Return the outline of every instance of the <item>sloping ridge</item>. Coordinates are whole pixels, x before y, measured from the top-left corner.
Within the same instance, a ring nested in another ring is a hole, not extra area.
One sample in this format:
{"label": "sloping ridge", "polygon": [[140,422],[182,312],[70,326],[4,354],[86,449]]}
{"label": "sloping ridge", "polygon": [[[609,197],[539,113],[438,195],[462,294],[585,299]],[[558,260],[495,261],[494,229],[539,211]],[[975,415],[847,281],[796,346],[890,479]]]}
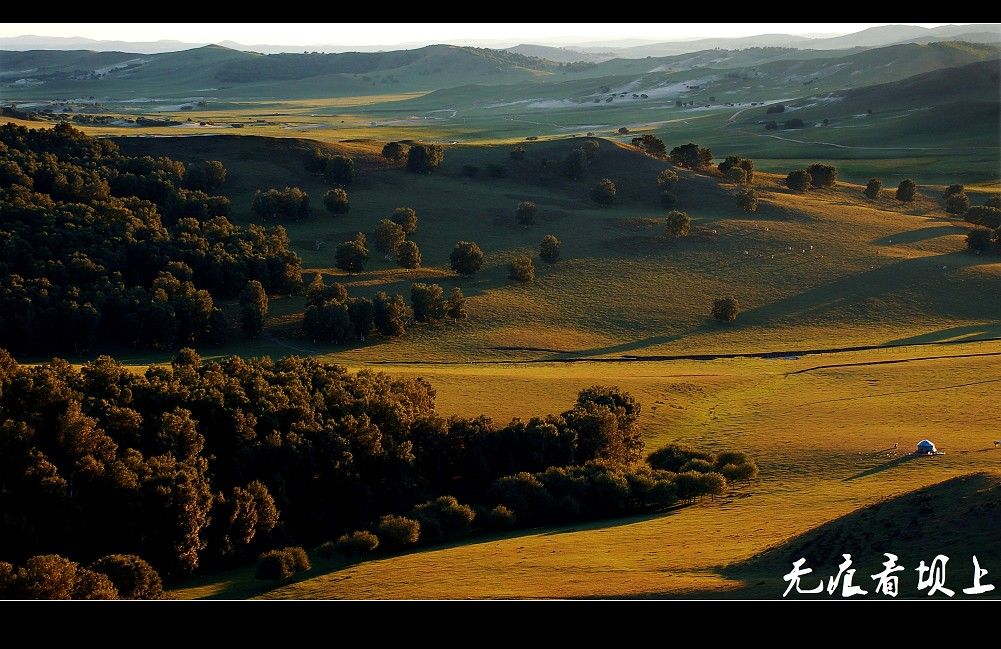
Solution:
{"label": "sloping ridge", "polygon": [[[947,567],[947,586],[962,597],[961,589],[972,585],[972,555],[976,555],[982,568],[990,570],[986,583],[1001,583],[1001,475],[983,472],[958,477],[870,505],[807,532],[723,571],[726,576],[746,581],[747,587],[738,592],[741,597],[752,591],[753,596],[781,597],[788,584],[781,577],[791,570],[793,561],[805,558],[804,568],[813,568],[813,573],[803,579],[804,588],[816,587],[819,577],[836,576],[844,554],[852,554],[852,568],[858,569],[854,582],[873,595],[875,581],[869,576],[881,572],[886,553],[893,553],[905,570],[900,573],[900,597],[925,596],[917,587],[917,566],[922,559],[928,566],[939,553],[950,558]],[[863,479],[868,475],[908,463],[937,461],[932,457],[902,455],[897,458],[849,479]],[[995,452],[991,447],[977,452]],[[997,588],[990,596],[1000,595]]]}

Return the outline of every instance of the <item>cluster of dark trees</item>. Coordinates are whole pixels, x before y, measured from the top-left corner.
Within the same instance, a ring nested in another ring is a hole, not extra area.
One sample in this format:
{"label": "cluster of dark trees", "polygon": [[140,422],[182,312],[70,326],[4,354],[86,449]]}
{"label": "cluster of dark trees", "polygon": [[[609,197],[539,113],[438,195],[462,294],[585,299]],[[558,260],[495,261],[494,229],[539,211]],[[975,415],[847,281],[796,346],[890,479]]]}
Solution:
{"label": "cluster of dark trees", "polygon": [[580,180],[586,175],[591,164],[595,158],[600,148],[598,141],[589,139],[584,141],[582,145],[571,150],[564,158],[562,164],[562,168],[564,175],[573,180]]}
{"label": "cluster of dark trees", "polygon": [[355,179],[355,163],[349,156],[333,154],[331,152],[320,149],[315,149],[306,155],[304,166],[310,172],[323,175],[330,184],[344,185],[352,183]]}
{"label": "cluster of dark trees", "polygon": [[[797,170],[789,173],[786,178],[785,183],[789,188],[795,191],[806,191],[809,187],[818,188],[833,187],[837,180],[837,169],[833,165],[818,163],[811,165],[804,170]],[[876,192],[878,196],[878,188]]]}
{"label": "cluster of dark trees", "polygon": [[979,227],[969,232],[967,238],[967,248],[978,253],[988,253],[1001,254],[1001,194],[994,194],[988,198],[984,205],[969,207],[964,214],[964,220]]}
{"label": "cluster of dark trees", "polygon": [[736,184],[741,184],[753,182],[754,168],[754,164],[752,160],[733,155],[734,156],[727,156],[725,160],[718,165],[718,169],[725,179]]}
{"label": "cluster of dark trees", "polygon": [[697,170],[705,169],[711,165],[713,157],[711,150],[693,143],[689,143],[673,148],[670,153],[670,159],[673,164],[690,169]]}
{"label": "cluster of dark trees", "polygon": [[425,174],[430,173],[439,167],[444,159],[444,149],[441,145],[416,143],[411,141],[395,141],[385,144],[382,150],[382,156],[389,162],[396,165],[405,163],[407,169],[412,172]]}
{"label": "cluster of dark trees", "polygon": [[353,340],[363,340],[377,334],[386,337],[397,337],[405,333],[407,326],[415,322],[435,322],[446,318],[461,319],[466,317],[465,298],[457,286],[446,300],[442,286],[435,284],[414,283],[411,288],[411,306],[399,294],[391,296],[381,291],[373,298],[349,296],[346,288],[340,282],[326,286],[321,273],[317,273],[307,289],[307,300],[302,322],[303,333],[314,342],[341,343]]}
{"label": "cluster of dark trees", "polygon": [[644,134],[643,136],[632,139],[632,144],[643,150],[650,155],[660,158],[666,157],[667,152],[665,143],[659,138],[651,134]]}
{"label": "cluster of dark trees", "polygon": [[136,555],[113,554],[99,558],[86,568],[76,562],[56,554],[30,556],[21,567],[0,560],[0,599],[80,599],[89,600],[128,599],[160,599],[163,594],[162,580],[156,570],[145,561]]}
{"label": "cluster of dark trees", "polygon": [[[409,207],[400,207],[395,209],[390,218],[380,220],[375,229],[374,236],[376,247],[388,257],[393,257],[401,267],[411,269],[420,267],[422,260],[419,247],[414,241],[407,239],[417,231],[417,218],[415,210]],[[352,247],[351,242],[345,242],[342,246]],[[356,272],[342,266],[338,266],[343,269]]]}
{"label": "cluster of dark trees", "polygon": [[[0,350],[0,477],[0,560],[0,588],[31,588],[32,573],[70,570],[69,597],[79,580],[103,581],[78,569],[39,565],[56,561],[31,556],[58,554],[100,573],[107,554],[139,555],[169,580],[246,561],[272,549],[315,543],[370,528],[387,548],[423,540],[434,541],[463,529],[475,519],[457,503],[470,503],[496,524],[531,524],[535,521],[593,517],[668,505],[677,500],[718,493],[725,486],[724,465],[686,463],[680,472],[655,466],[631,466],[644,455],[639,405],[629,394],[610,386],[585,389],[567,412],[498,426],[487,418],[442,417],[435,410],[435,390],[422,378],[398,378],[368,370],[350,374],[345,368],[306,357],[244,359],[236,357],[204,363],[193,350],[185,349],[169,365],[149,367],[142,375],[106,356],[76,368],[62,360],[27,367]],[[268,560],[294,567],[298,558]],[[104,573],[121,590],[111,571]]]}
{"label": "cluster of dark trees", "polygon": [[91,138],[63,123],[52,129],[31,130],[10,124],[0,127],[0,343],[14,352],[39,353],[65,352],[80,353],[102,343],[162,348],[195,343],[221,343],[229,327],[213,298],[235,298],[250,279],[259,281],[269,293],[291,293],[301,287],[301,264],[283,228],[239,227],[228,221],[229,199],[206,194],[203,188],[213,188],[225,180],[225,171],[217,161],[186,165],[168,158],[126,157],[113,142]]}
{"label": "cluster of dark trees", "polygon": [[255,215],[265,221],[299,221],[308,218],[311,214],[308,194],[298,187],[291,187],[287,186],[280,189],[276,188],[270,188],[265,191],[257,190],[254,195],[251,208]]}

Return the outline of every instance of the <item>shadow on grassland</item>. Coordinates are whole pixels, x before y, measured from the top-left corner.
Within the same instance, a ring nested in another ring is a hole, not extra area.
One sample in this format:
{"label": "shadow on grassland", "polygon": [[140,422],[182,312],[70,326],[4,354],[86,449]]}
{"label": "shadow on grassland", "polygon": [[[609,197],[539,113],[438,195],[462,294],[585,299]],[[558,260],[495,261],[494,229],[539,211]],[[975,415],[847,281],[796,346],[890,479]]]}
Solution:
{"label": "shadow on grassland", "polygon": [[[781,599],[788,585],[782,577],[790,572],[794,561],[805,559],[802,569],[812,569],[801,581],[802,589],[814,589],[823,579],[824,587],[837,573],[846,553],[851,555],[853,568],[857,570],[852,583],[868,591],[864,597],[883,599],[884,595],[875,593],[873,575],[882,571],[886,553],[896,554],[905,571],[899,572],[899,598],[926,597],[927,591],[918,591],[916,566],[923,560],[928,566],[939,553],[952,559],[948,564],[947,586],[955,590],[958,598],[965,597],[960,590],[972,584],[972,555],[976,554],[987,571],[1001,571],[1001,558],[993,551],[1001,542],[1001,474],[983,472],[958,477],[867,506],[787,540],[744,561],[719,567],[718,575],[744,584],[731,592],[703,591],[683,594],[685,598],[708,599]],[[829,595],[825,591],[811,595],[790,592],[787,599],[841,599],[841,590]],[[1001,588],[977,597],[1001,597]],[[651,593],[652,598],[671,596]]]}

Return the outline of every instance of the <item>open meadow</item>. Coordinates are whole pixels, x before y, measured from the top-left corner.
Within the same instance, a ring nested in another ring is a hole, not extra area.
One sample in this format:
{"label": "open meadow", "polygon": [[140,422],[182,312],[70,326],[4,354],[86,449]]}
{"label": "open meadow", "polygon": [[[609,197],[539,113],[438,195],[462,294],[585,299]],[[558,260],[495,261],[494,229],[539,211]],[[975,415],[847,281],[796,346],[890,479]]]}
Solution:
{"label": "open meadow", "polygon": [[[782,598],[792,561],[805,556],[815,578],[833,576],[848,552],[866,589],[889,551],[901,557],[901,594],[916,598],[916,564],[949,554],[950,587],[960,590],[973,580],[971,554],[996,578],[1001,574],[1001,432],[996,411],[1001,375],[1001,37],[975,30],[958,36],[817,49],[766,45],[637,55],[529,46],[496,49],[434,45],[400,52],[261,54],[212,45],[163,54],[71,50],[0,51],[0,538],[0,598],[57,596],[29,584],[28,556],[61,553],[80,563],[59,596],[113,598],[128,592],[82,566],[110,552],[144,554],[157,587],[129,590],[135,598],[211,599]],[[456,259],[459,241],[478,244],[483,262],[466,273]],[[415,283],[440,285],[439,303],[421,309]],[[416,228],[385,223],[403,206],[415,210]],[[393,235],[392,249],[419,251],[416,264],[375,246]],[[539,250],[548,234],[557,237],[558,261]],[[812,167],[816,175],[797,188],[790,173]],[[937,454],[914,453],[920,440],[933,440]],[[106,557],[86,565],[114,576]]]}

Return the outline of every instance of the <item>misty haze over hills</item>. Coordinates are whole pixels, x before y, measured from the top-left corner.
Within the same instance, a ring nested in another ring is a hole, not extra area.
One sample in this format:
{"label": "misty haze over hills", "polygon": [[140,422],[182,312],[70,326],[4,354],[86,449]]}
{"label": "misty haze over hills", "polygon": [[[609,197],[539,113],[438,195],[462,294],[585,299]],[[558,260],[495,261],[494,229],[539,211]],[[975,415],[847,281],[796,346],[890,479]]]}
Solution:
{"label": "misty haze over hills", "polygon": [[[736,49],[759,47],[776,47],[823,50],[878,47],[899,43],[956,40],[978,43],[1001,43],[1001,24],[966,24],[928,28],[911,25],[885,25],[850,34],[837,36],[814,35],[768,34],[731,38],[697,38],[657,42],[639,39],[625,39],[564,45],[541,43],[514,43],[499,40],[462,42],[463,45],[504,49],[528,56],[544,58],[558,62],[596,62],[617,58],[643,58],[649,56],[667,56],[717,48]],[[24,35],[0,39],[0,49],[11,51],[42,50],[77,50],[116,51],[144,54],[171,52],[204,46],[210,43],[167,40],[148,42],[109,41],[77,37],[56,37]],[[219,45],[238,50],[269,53],[315,51],[320,52],[372,52],[408,49],[424,46],[430,42],[414,42],[373,46],[348,46],[333,44],[281,45],[244,44],[231,41],[220,41]]]}

